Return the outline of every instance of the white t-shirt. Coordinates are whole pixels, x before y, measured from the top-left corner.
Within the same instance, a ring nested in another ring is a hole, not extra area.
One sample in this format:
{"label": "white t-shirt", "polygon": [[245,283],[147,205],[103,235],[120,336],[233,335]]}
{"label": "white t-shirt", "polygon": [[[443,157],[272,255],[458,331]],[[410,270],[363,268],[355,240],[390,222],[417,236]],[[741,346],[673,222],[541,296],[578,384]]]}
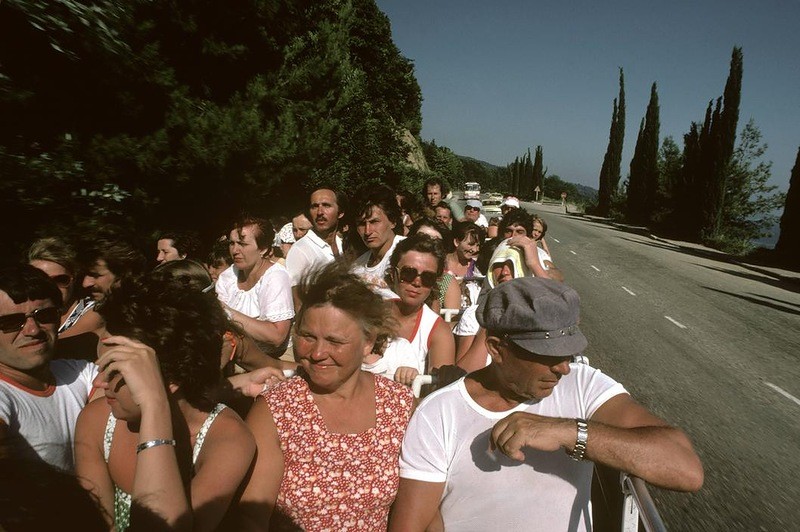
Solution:
{"label": "white t-shirt", "polygon": [[[237,267],[232,266],[221,273],[216,284],[216,290],[218,298],[229,307],[255,319],[262,321],[276,322],[293,319],[294,315],[294,309],[289,275],[285,268],[276,262],[261,277],[251,289],[245,291],[238,287]],[[283,353],[288,343],[288,337],[282,346],[275,347],[262,342],[256,342],[266,354]]]}
{"label": "white t-shirt", "polygon": [[[70,472],[74,470],[73,451],[75,425],[79,414],[88,401],[93,388],[92,383],[98,372],[98,368],[94,363],[83,360],[58,359],[50,362],[50,369],[55,378],[55,385],[42,392],[29,389],[0,374],[0,419],[7,425],[12,435],[18,435],[25,441],[24,445],[48,464]],[[32,457],[23,450],[22,455],[28,458]]]}
{"label": "white t-shirt", "polygon": [[[332,247],[312,230],[310,230],[301,238],[294,243],[287,254],[286,261],[286,267],[291,279],[291,286],[298,285],[303,274],[315,267],[327,264],[335,260],[335,256]],[[342,239],[337,235],[335,240],[339,255],[342,254]]]}
{"label": "white t-shirt", "polygon": [[394,338],[389,342],[381,358],[372,364],[362,364],[362,370],[383,376],[393,381],[396,370],[400,367],[413,367],[422,375],[425,371],[424,361],[421,365],[419,360],[409,341],[403,338]]}
{"label": "white t-shirt", "polygon": [[434,483],[445,483],[440,509],[446,530],[483,532],[487,530],[591,530],[591,483],[593,464],[587,461],[575,462],[564,451],[548,452],[525,449],[526,461],[520,462],[510,459],[498,451],[489,451],[489,437],[495,424],[513,412],[522,411],[550,417],[590,419],[600,406],[613,397],[626,392],[623,386],[596,369],[583,364],[570,364],[570,374],[562,377],[551,395],[541,400],[522,403],[509,411],[493,412],[481,407],[468,393],[463,379],[431,394],[417,408],[406,431],[400,459],[400,477]]}
{"label": "white t-shirt", "polygon": [[[407,237],[399,235],[395,235],[391,246],[382,259],[375,266],[368,266],[369,261],[372,251],[368,251],[357,258],[354,262],[351,271],[362,278],[374,287],[378,289],[389,289],[388,285],[385,281],[385,272],[389,265],[391,256],[397,244]],[[391,294],[378,291],[386,298],[391,297]]]}

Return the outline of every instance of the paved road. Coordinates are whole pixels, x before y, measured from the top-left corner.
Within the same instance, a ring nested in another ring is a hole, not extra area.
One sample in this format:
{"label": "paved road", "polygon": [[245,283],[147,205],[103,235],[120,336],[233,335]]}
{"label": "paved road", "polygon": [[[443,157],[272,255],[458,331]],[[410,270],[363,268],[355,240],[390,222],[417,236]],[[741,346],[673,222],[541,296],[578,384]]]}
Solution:
{"label": "paved road", "polygon": [[652,493],[670,530],[798,530],[800,521],[800,358],[800,285],[725,261],[723,255],[699,248],[677,245],[563,213],[563,209],[537,205],[530,209],[545,216],[549,225],[547,239],[555,261],[582,299],[582,328],[591,342],[586,353],[592,364],[624,383],[633,396],[659,415],[684,429],[694,442],[706,470],[705,486],[698,495],[677,494],[652,488]]}

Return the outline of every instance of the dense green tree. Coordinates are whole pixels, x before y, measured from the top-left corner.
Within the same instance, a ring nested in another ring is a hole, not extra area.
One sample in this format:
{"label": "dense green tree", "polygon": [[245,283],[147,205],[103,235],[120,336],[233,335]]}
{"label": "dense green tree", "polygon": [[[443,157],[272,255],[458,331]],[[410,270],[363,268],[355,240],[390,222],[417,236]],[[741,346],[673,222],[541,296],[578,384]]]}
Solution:
{"label": "dense green tree", "polygon": [[[653,220],[663,231],[665,223],[671,223],[665,221],[676,209],[677,202],[682,201],[680,197],[680,190],[683,166],[683,155],[680,148],[671,136],[667,136],[663,141],[659,152],[658,171],[659,175],[658,198],[656,210],[653,215]],[[671,233],[673,228],[669,228]]]}
{"label": "dense green tree", "polygon": [[800,266],[800,147],[791,174],[789,189],[786,196],[783,213],[780,222],[780,235],[775,250],[782,259],[795,266]]}
{"label": "dense green tree", "polygon": [[463,186],[464,180],[464,169],[462,161],[454,152],[448,148],[443,146],[438,146],[434,139],[430,142],[422,141],[423,151],[431,172],[446,181],[450,187],[459,188]]}
{"label": "dense green tree", "polygon": [[391,39],[390,23],[371,0],[291,0],[237,1],[224,5],[206,0],[187,0],[181,3],[113,0],[52,2],[13,0],[0,3],[0,113],[11,127],[0,130],[0,211],[31,234],[15,235],[16,241],[28,241],[36,232],[53,232],[52,226],[69,226],[89,216],[126,223],[142,235],[163,226],[190,226],[210,236],[226,227],[230,218],[243,209],[263,214],[291,209],[302,201],[308,188],[324,181],[346,189],[371,181],[395,185],[422,178],[405,164],[408,147],[400,140],[403,130],[419,133],[421,96],[410,61],[401,56]]}
{"label": "dense green tree", "polygon": [[535,160],[533,166],[533,185],[534,191],[537,187],[543,192],[544,179],[546,171],[543,167],[543,153],[542,146],[540,145],[536,147],[535,156]]}
{"label": "dense green tree", "polygon": [[762,143],[762,134],[751,119],[741,131],[739,142],[735,148],[729,165],[720,224],[714,239],[709,241],[725,251],[742,254],[752,249],[753,241],[769,235],[768,230],[777,222],[776,211],[784,203],[785,195],[775,192],[776,186],[767,184],[771,177],[771,163],[762,160],[767,148],[766,144]]}
{"label": "dense green tree", "polygon": [[703,164],[698,179],[704,185],[698,190],[701,195],[702,217],[701,235],[708,239],[714,239],[721,230],[723,222],[723,212],[726,203],[725,194],[729,191],[728,178],[730,174],[730,165],[734,150],[738,122],[743,70],[743,56],[741,48],[734,47],[731,58],[729,75],[727,80],[722,99],[718,99],[712,118],[707,138],[701,144]]}
{"label": "dense green tree", "polygon": [[624,141],[625,121],[625,107],[624,76],[623,69],[620,67],[619,84],[619,96],[614,100],[611,124],[609,134],[609,141],[600,172],[597,213],[603,216],[608,216],[610,212],[613,198],[617,194],[621,173],[621,160]]}
{"label": "dense green tree", "polygon": [[656,205],[658,197],[659,177],[658,159],[659,149],[659,108],[656,82],[652,84],[651,95],[646,114],[641,123],[633,158],[630,165],[630,174],[627,192],[627,207],[628,217],[633,223],[646,224],[650,222],[656,209]]}

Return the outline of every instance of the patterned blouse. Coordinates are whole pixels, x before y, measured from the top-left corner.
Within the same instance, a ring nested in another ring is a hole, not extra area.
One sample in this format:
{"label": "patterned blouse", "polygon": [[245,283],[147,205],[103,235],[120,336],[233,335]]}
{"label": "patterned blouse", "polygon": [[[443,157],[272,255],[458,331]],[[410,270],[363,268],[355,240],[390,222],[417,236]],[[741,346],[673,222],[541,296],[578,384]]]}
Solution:
{"label": "patterned blouse", "polygon": [[399,453],[413,404],[413,396],[409,388],[377,375],[375,380],[376,426],[358,434],[342,434],[329,432],[304,379],[297,377],[284,382],[264,393],[277,427],[284,459],[284,471],[272,525],[281,527],[280,519],[291,521],[283,524],[292,530],[299,526],[307,531],[386,530],[389,510],[399,487]]}

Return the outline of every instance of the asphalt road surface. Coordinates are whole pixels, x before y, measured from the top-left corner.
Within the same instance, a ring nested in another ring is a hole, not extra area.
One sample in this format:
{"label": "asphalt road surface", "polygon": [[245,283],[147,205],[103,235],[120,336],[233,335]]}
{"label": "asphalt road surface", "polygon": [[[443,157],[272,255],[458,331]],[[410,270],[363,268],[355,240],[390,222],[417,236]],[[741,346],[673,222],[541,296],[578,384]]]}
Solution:
{"label": "asphalt road surface", "polygon": [[682,494],[651,488],[651,493],[669,530],[800,530],[800,302],[800,284],[762,270],[728,261],[724,255],[699,247],[660,240],[578,216],[563,214],[563,208],[524,204],[529,210],[545,216],[550,228],[546,237],[556,265],[564,272],[567,283],[578,291],[582,300],[582,328],[590,342],[586,353],[591,363],[624,384],[635,398],[665,420],[686,430],[705,466],[705,485],[698,494]]}

